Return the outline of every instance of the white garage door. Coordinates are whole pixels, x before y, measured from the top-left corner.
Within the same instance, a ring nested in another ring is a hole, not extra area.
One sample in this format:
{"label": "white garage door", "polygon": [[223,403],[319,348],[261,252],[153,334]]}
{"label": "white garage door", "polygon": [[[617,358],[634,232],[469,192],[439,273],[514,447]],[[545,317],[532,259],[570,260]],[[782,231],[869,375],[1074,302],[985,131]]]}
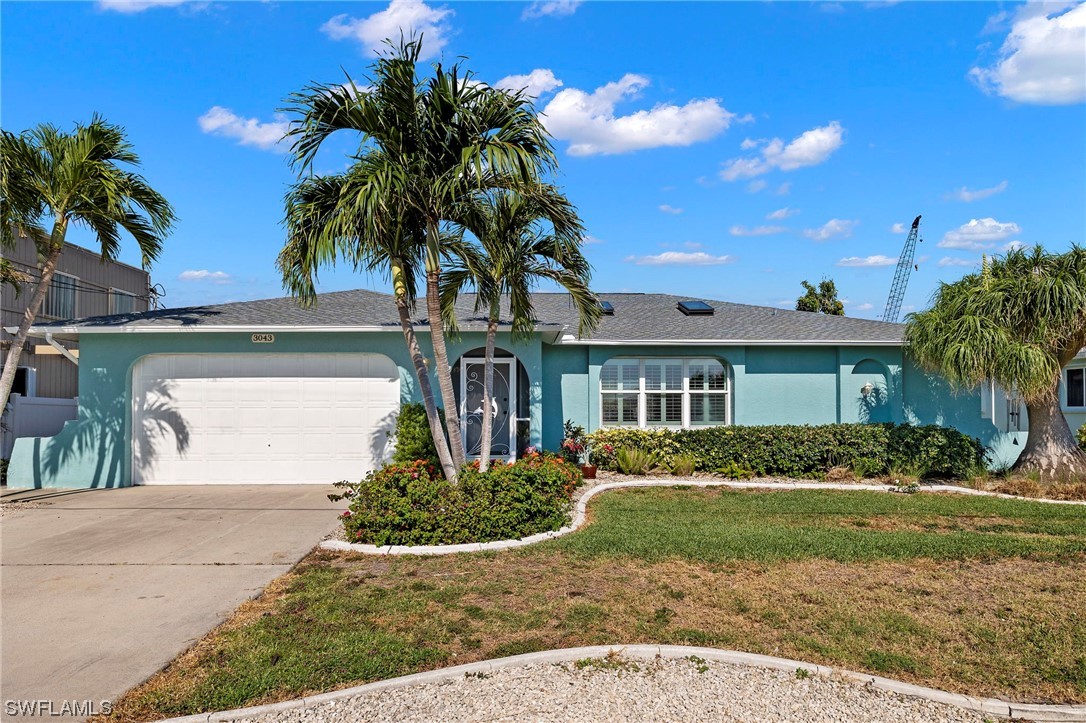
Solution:
{"label": "white garage door", "polygon": [[389,438],[400,403],[399,372],[390,358],[375,354],[247,354],[152,355],[139,360],[133,372],[133,484],[327,484],[344,479],[356,480],[389,458]]}

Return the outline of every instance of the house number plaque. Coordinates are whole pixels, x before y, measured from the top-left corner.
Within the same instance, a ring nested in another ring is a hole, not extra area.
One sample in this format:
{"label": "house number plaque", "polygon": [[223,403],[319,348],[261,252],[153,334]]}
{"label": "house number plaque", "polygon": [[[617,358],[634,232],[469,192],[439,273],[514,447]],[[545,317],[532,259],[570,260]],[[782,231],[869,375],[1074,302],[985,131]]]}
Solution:
{"label": "house number plaque", "polygon": [[274,334],[266,333],[255,333],[251,335],[251,341],[254,343],[272,343],[276,340]]}

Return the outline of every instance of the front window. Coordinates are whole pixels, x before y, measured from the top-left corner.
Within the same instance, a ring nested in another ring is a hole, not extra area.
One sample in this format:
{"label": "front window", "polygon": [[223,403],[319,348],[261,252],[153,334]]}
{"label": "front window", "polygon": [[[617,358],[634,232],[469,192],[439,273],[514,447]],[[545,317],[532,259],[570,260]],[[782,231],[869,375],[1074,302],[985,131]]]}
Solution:
{"label": "front window", "polygon": [[1079,368],[1066,370],[1066,400],[1067,407],[1086,407],[1086,369]]}
{"label": "front window", "polygon": [[119,289],[111,289],[109,293],[109,314],[130,314],[135,312],[135,295]]}
{"label": "front window", "polygon": [[44,301],[44,315],[58,319],[70,319],[76,317],[76,309],[77,277],[57,272],[53,276],[49,290]]}
{"label": "front window", "polygon": [[717,426],[729,423],[728,376],[724,364],[718,360],[705,358],[647,358],[643,359],[612,359],[601,368],[600,382],[602,426],[663,427]]}

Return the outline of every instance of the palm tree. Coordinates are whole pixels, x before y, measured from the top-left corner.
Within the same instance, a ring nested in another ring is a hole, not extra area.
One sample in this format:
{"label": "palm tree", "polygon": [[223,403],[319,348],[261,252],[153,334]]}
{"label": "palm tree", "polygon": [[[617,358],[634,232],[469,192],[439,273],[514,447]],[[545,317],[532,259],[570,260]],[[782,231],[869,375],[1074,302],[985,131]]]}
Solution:
{"label": "palm tree", "polygon": [[[24,342],[49,288],[70,226],[85,226],[96,234],[103,260],[115,259],[120,249],[120,229],[131,235],[141,250],[143,267],[147,269],[160,253],[163,239],[168,235],[176,218],[170,204],[138,174],[122,166],[138,167],[140,161],[126,137],[124,129],[95,115],[87,125],[77,124],[70,134],[46,123],[19,134],[0,130],[0,246],[13,248],[16,233],[33,238],[41,263],[39,280],[8,353],[0,380],[0,408],[6,405],[14,380]],[[42,223],[52,218],[52,232],[46,232]]]}
{"label": "palm tree", "polygon": [[418,380],[440,463],[446,478],[455,481],[457,470],[439,420],[425,360],[416,337],[413,321],[417,292],[418,265],[425,242],[421,219],[404,208],[391,218],[373,218],[371,214],[392,211],[392,207],[359,207],[355,202],[362,196],[356,184],[365,182],[365,176],[352,171],[347,174],[309,177],[295,184],[286,198],[287,241],[277,261],[286,286],[303,305],[312,305],[316,299],[315,285],[318,268],[325,265],[335,266],[339,259],[357,269],[386,274],[391,282],[402,329]]}
{"label": "palm tree", "polygon": [[1086,478],[1086,455],[1078,447],[1059,406],[1058,391],[1062,370],[1086,344],[1086,248],[1075,245],[1065,254],[1048,253],[1039,245],[1028,251],[1018,250],[985,262],[983,269],[951,284],[942,284],[936,293],[931,309],[908,316],[906,331],[907,350],[926,368],[938,370],[954,384],[971,388],[990,379],[1021,396],[1027,407],[1029,426],[1028,439],[1013,469],[1038,473],[1044,479]]}
{"label": "palm tree", "polygon": [[[432,76],[422,81],[415,73],[421,50],[421,40],[404,41],[378,58],[369,87],[359,87],[348,75],[346,85],[312,85],[291,96],[287,110],[300,118],[288,133],[295,169],[308,170],[325,141],[340,129],[361,134],[353,171],[359,177],[355,206],[370,209],[389,206],[410,211],[419,219],[425,241],[421,265],[426,281],[426,306],[438,382],[445,410],[450,450],[457,468],[465,462],[441,316],[440,285],[442,250],[441,225],[468,196],[490,188],[536,184],[541,174],[554,166],[555,157],[550,140],[526,94],[508,93],[477,82],[456,63],[448,69],[437,63]],[[368,213],[369,218],[387,225],[373,228],[372,233],[389,233],[396,214]]]}
{"label": "palm tree", "polygon": [[29,281],[29,276],[14,267],[14,265],[7,258],[0,258],[0,286],[9,285],[13,288],[16,294],[20,293],[21,289],[21,284]]}
{"label": "palm tree", "polygon": [[484,471],[489,467],[492,433],[491,401],[493,394],[495,340],[504,298],[508,298],[513,339],[529,337],[536,326],[531,291],[539,280],[551,280],[569,292],[579,315],[579,333],[584,335],[597,326],[602,313],[599,300],[589,288],[590,266],[581,252],[584,230],[574,208],[554,186],[542,185],[529,195],[503,190],[484,195],[463,207],[456,219],[479,240],[478,247],[462,241],[449,247],[456,260],[442,276],[442,305],[446,323],[456,329],[455,303],[459,293],[470,286],[476,290],[475,309],[487,313],[484,371],[484,392],[479,466]]}

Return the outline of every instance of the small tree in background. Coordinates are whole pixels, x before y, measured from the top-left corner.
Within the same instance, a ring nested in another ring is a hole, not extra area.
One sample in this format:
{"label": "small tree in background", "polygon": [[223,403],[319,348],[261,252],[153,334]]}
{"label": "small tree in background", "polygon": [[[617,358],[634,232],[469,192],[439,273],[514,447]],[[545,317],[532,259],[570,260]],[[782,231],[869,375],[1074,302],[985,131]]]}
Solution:
{"label": "small tree in background", "polygon": [[844,316],[844,310],[843,303],[837,299],[838,292],[832,279],[824,278],[816,288],[805,280],[800,283],[807,292],[797,299],[796,310],[840,316]]}
{"label": "small tree in background", "polygon": [[1086,478],[1086,454],[1079,448],[1060,409],[1058,391],[1063,369],[1086,344],[1086,248],[1075,246],[1065,254],[1052,254],[1037,246],[1028,251],[1018,250],[992,260],[980,271],[951,284],[942,284],[934,296],[932,308],[907,317],[906,348],[922,366],[942,373],[951,383],[971,389],[988,379],[1021,396],[1027,407],[1029,430],[1026,443],[1013,470],[1038,473],[1045,480]]}

